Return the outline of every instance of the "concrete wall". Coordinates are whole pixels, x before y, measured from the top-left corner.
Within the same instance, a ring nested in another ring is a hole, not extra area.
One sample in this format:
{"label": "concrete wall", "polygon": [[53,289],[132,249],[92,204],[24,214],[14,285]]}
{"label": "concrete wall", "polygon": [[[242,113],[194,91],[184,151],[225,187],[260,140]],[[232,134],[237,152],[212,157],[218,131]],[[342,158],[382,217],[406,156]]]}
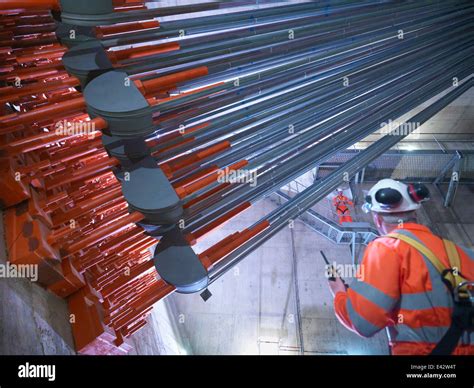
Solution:
{"label": "concrete wall", "polygon": [[[317,234],[297,220],[293,229],[289,227],[279,233],[250,255],[209,288],[213,295],[206,303],[197,295],[172,295],[181,318],[180,329],[189,339],[194,354],[301,354],[387,354],[387,342],[383,331],[371,339],[363,339],[345,329],[335,318],[319,251],[323,250],[330,260],[349,265],[351,256],[348,246],[336,245]],[[459,187],[454,205],[448,209],[443,207],[440,193],[430,184],[432,200],[424,205],[419,214],[420,222],[430,227],[433,231],[462,245],[474,246],[474,207],[472,203],[474,187],[465,185]],[[199,244],[199,250],[203,250],[213,243],[234,231],[242,229],[269,212],[275,205],[268,199],[227,224],[208,240]],[[357,203],[352,212],[355,221],[371,221],[370,216],[360,210],[361,201],[371,184],[357,185],[354,193]],[[331,219],[332,213],[328,201],[324,199],[313,208]],[[359,246],[358,257],[362,256],[364,248]]]}
{"label": "concrete wall", "polygon": [[[180,329],[188,336],[194,354],[298,354],[302,352],[306,354],[387,354],[387,343],[383,332],[369,340],[363,339],[345,329],[335,317],[324,271],[324,264],[318,250],[323,250],[331,261],[336,260],[340,263],[351,263],[349,247],[336,245],[316,234],[297,220],[293,228],[287,227],[246,258],[233,269],[209,287],[213,295],[206,303],[197,295],[171,295],[183,317]],[[205,241],[198,246],[203,250],[213,242],[236,230],[240,230],[270,211],[275,205],[267,199],[237,219],[230,222],[212,236],[212,241]]]}
{"label": "concrete wall", "polygon": [[148,318],[148,324],[129,339],[128,343],[134,347],[130,354],[131,355],[181,355],[191,354],[191,349],[188,339],[182,335],[177,326],[178,319],[176,319],[177,315],[173,299],[169,298],[156,304]]}
{"label": "concrete wall", "polygon": [[[74,354],[73,338],[69,322],[69,315],[66,302],[27,279],[9,278],[0,278],[0,355],[23,355],[27,354],[38,355]],[[1,224],[0,222],[0,264],[6,263],[3,223],[3,215],[0,211]]]}
{"label": "concrete wall", "polygon": [[[17,278],[0,278],[0,355],[66,355],[75,354],[74,345],[69,318],[69,313],[66,301],[45,290],[40,286],[27,279]],[[152,355],[165,354],[189,354],[189,344],[181,337],[174,320],[174,308],[172,299],[157,304],[148,318],[148,324],[128,341],[134,348],[130,354]],[[0,264],[6,264],[6,254],[3,225],[3,215],[0,211]]]}

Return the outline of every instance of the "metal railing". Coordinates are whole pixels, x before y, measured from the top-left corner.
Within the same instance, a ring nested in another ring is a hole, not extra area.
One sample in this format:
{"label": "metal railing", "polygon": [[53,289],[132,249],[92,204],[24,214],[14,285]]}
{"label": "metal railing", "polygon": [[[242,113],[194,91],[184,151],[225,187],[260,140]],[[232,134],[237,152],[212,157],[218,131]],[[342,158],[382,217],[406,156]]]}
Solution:
{"label": "metal railing", "polygon": [[[369,223],[363,222],[344,223],[341,225],[316,212],[312,209],[308,209],[306,212],[299,216],[299,219],[312,230],[327,239],[336,244],[351,245],[352,263],[356,264],[356,245],[361,244],[366,245],[379,235],[376,229],[372,227]],[[291,197],[280,190],[268,197],[274,203],[280,204],[284,201],[289,201]],[[298,184],[304,187],[304,185],[295,180],[297,188]]]}

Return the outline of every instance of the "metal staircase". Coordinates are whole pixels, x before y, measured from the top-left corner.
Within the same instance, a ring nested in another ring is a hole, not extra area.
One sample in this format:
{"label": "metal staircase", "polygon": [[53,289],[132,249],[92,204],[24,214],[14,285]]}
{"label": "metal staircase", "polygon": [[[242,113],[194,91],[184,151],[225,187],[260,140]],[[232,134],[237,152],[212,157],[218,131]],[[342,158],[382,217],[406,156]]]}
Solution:
{"label": "metal staircase", "polygon": [[[317,233],[336,244],[351,245],[352,261],[355,265],[356,257],[356,244],[366,245],[378,236],[378,232],[368,222],[358,222],[344,223],[341,225],[310,209],[309,209],[298,218],[307,226]],[[288,201],[291,197],[280,190],[271,195],[269,199],[273,202],[279,205],[284,201]],[[302,184],[300,182],[297,187]]]}

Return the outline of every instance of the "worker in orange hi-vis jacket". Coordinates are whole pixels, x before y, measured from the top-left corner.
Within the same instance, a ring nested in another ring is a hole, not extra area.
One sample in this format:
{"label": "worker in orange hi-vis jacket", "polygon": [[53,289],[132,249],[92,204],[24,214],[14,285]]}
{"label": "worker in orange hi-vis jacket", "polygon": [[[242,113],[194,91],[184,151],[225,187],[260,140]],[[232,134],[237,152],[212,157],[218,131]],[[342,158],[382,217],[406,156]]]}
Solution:
{"label": "worker in orange hi-vis jacket", "polygon": [[353,202],[349,198],[343,194],[343,189],[337,189],[337,195],[333,199],[333,205],[339,218],[339,222],[342,224],[344,222],[352,222],[352,219],[348,205],[353,206]]}
{"label": "worker in orange hi-vis jacket", "polygon": [[437,354],[474,355],[474,251],[454,244],[435,235],[427,227],[417,223],[416,210],[420,208],[420,203],[428,199],[428,189],[422,184],[406,184],[390,179],[382,179],[371,189],[365,199],[364,210],[372,213],[375,224],[382,236],[369,243],[356,278],[347,288],[340,277],[330,278],[329,285],[334,298],[335,312],[339,320],[346,328],[368,338],[387,326],[390,339],[391,353],[395,355],[413,354],[420,355]]}

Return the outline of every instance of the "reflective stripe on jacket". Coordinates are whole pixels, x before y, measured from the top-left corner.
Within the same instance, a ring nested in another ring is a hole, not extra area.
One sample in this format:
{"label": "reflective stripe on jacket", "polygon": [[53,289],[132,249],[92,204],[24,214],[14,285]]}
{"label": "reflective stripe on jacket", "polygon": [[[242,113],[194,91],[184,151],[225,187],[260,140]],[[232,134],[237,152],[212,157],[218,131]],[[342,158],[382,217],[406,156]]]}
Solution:
{"label": "reflective stripe on jacket", "polygon": [[[391,336],[392,354],[428,354],[441,339],[450,326],[453,301],[448,289],[442,281],[439,273],[430,261],[414,248],[402,241],[387,237],[381,237],[370,243],[366,250],[361,264],[363,268],[359,273],[359,279],[355,279],[347,292],[338,292],[335,298],[335,308],[336,314],[341,323],[349,329],[363,336],[368,337],[388,326]],[[402,229],[395,229],[396,233],[404,234],[422,243],[432,250],[448,268],[449,262],[441,239],[424,226],[408,222]],[[474,251],[456,246],[461,259],[461,272],[467,280],[474,280]],[[465,333],[453,354],[474,354],[474,333]]]}

